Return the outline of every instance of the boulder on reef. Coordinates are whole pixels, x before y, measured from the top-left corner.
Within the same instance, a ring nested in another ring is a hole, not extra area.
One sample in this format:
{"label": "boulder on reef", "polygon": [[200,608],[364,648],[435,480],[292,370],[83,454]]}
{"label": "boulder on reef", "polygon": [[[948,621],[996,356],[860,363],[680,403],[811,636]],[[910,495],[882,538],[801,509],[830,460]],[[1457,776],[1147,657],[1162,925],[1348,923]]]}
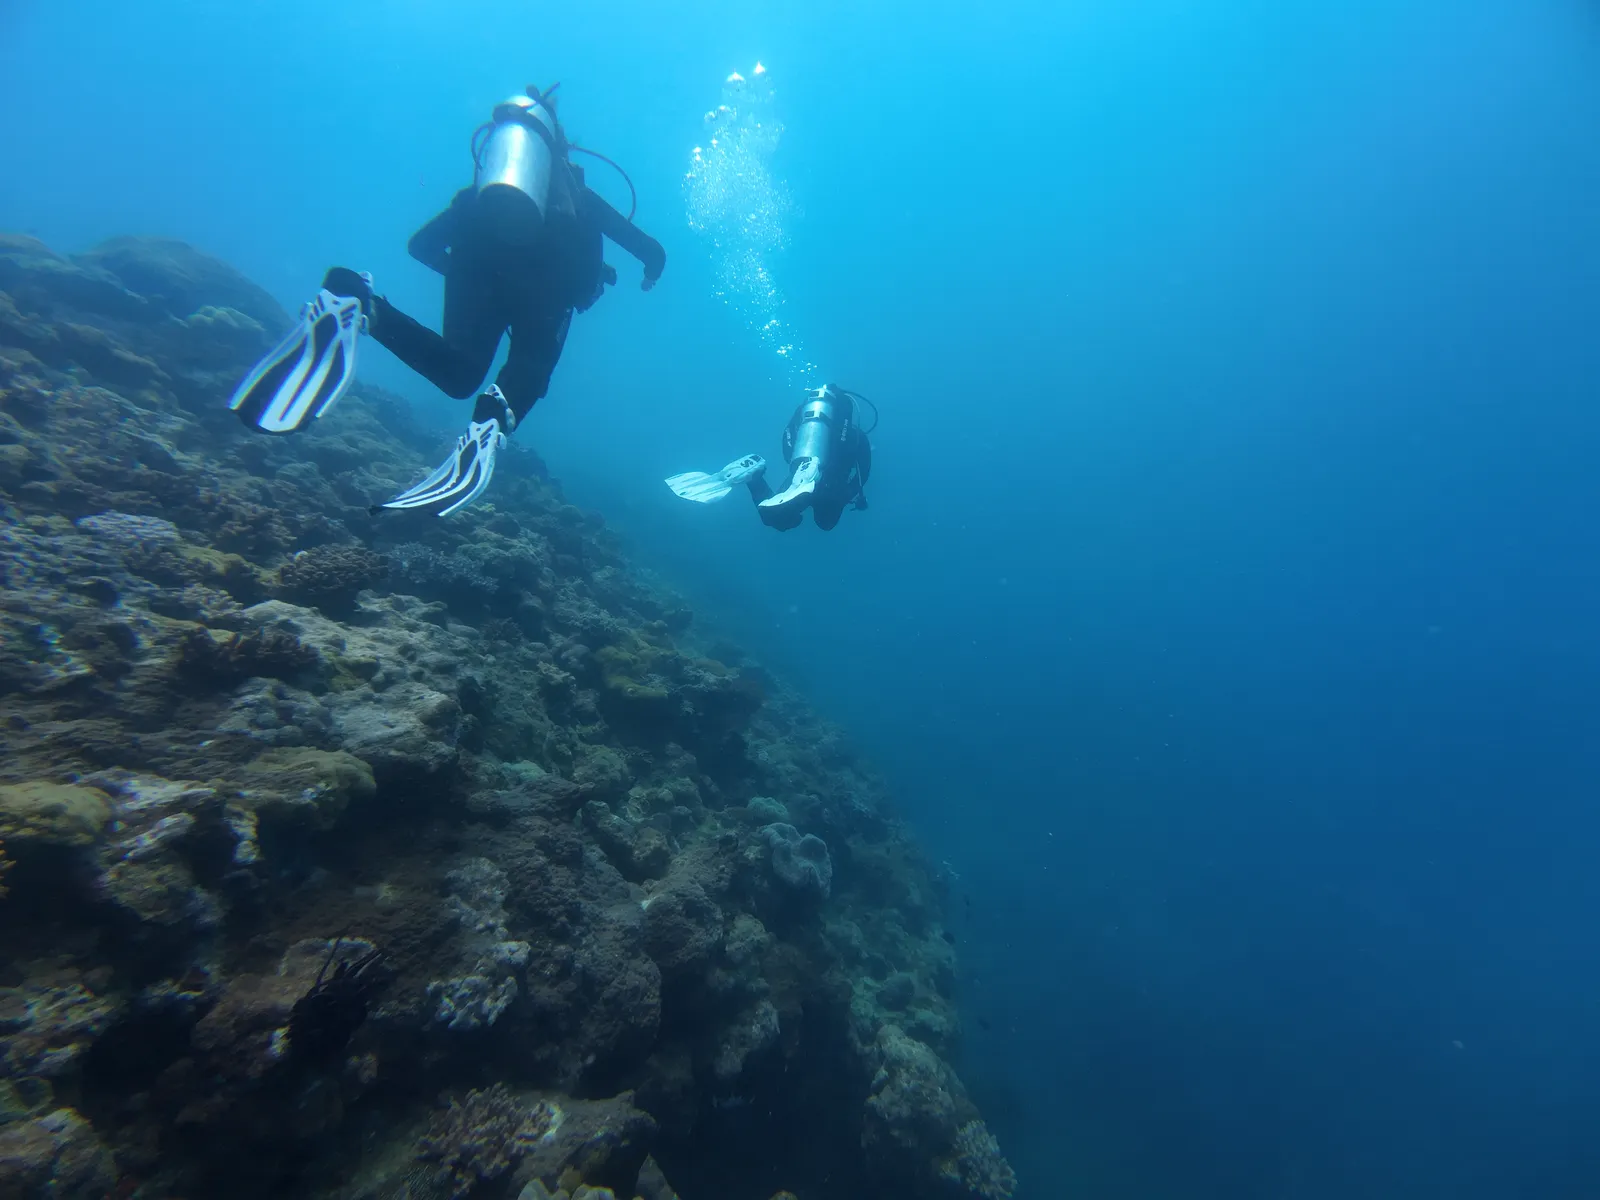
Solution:
{"label": "boulder on reef", "polygon": [[814,835],[803,835],[792,825],[785,823],[773,823],[759,830],[770,848],[773,872],[784,884],[798,893],[807,893],[825,901],[831,894],[833,870],[826,843]]}

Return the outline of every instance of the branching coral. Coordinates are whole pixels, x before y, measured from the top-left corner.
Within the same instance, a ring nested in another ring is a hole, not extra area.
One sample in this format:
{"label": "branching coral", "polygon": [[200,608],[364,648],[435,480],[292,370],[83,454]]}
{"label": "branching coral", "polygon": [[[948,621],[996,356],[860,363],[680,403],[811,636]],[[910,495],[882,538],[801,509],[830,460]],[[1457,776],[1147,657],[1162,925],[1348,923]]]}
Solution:
{"label": "branching coral", "polygon": [[279,580],[282,594],[291,601],[317,606],[327,612],[340,614],[353,612],[358,592],[383,580],[389,572],[389,560],[360,546],[323,546],[300,552],[279,569]]}

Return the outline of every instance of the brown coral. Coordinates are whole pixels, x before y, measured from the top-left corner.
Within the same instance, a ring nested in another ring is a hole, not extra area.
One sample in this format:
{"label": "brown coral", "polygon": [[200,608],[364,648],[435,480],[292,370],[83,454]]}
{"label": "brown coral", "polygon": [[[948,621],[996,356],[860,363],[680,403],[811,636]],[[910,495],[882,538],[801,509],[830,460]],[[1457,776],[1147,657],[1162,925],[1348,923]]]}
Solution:
{"label": "brown coral", "polygon": [[24,846],[30,843],[68,847],[86,847],[96,841],[111,815],[106,796],[97,789],[73,784],[60,784],[43,781],[32,781],[26,783],[0,786],[0,834],[11,839],[15,845]]}
{"label": "brown coral", "polygon": [[11,1197],[51,1197],[63,1200],[90,1200],[108,1195],[118,1176],[110,1150],[96,1136],[88,1121],[72,1108],[61,1108],[31,1120],[12,1123],[0,1130],[0,1195]]}
{"label": "brown coral", "polygon": [[316,652],[286,630],[271,628],[219,637],[206,628],[197,628],[189,633],[180,644],[177,653],[177,668],[183,675],[219,688],[230,687],[246,679],[257,677],[295,680],[318,662]]}
{"label": "brown coral", "polygon": [[549,1131],[558,1114],[546,1101],[527,1102],[501,1083],[486,1089],[469,1091],[462,1100],[450,1099],[446,1108],[437,1113],[418,1145],[417,1158],[437,1164],[434,1182],[450,1189],[451,1200],[461,1200],[481,1183],[502,1178],[542,1135]]}

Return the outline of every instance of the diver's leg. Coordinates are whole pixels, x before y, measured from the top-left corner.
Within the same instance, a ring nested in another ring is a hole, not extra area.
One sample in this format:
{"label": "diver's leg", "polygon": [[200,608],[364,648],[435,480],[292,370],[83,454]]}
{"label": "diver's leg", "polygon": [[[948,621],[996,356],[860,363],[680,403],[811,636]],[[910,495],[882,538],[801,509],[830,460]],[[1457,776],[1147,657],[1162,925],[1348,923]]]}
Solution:
{"label": "diver's leg", "polygon": [[[513,325],[511,351],[495,385],[479,394],[467,434],[459,439],[454,453],[423,480],[380,506],[392,509],[422,509],[445,517],[471,503],[487,488],[494,473],[498,453],[510,433],[544,393],[563,344],[570,317],[569,312],[556,321],[536,325],[525,320]],[[495,350],[493,344],[475,379],[481,380]],[[502,325],[485,323],[483,328],[496,328],[495,345]],[[451,329],[452,313],[447,306],[446,328]],[[459,326],[463,316],[459,307],[453,315]]]}
{"label": "diver's leg", "polygon": [[845,506],[844,498],[816,497],[811,506],[816,526],[824,531],[833,529],[840,519]]}
{"label": "diver's leg", "polygon": [[761,474],[747,481],[760,519],[766,526],[782,531],[791,530],[799,526],[810,498],[809,494],[787,504],[776,506],[766,503],[775,494],[772,487]]}
{"label": "diver's leg", "polygon": [[790,477],[785,490],[756,502],[763,522],[774,528],[787,529],[796,527],[800,522],[806,509],[812,505],[819,480],[818,460],[812,456],[794,459],[790,466]]}
{"label": "diver's leg", "polygon": [[[507,360],[497,378],[497,383],[516,422],[520,425],[537,402],[547,393],[554,370],[562,353],[571,322],[572,310],[539,312],[529,308],[513,320]],[[480,409],[487,414],[484,402],[480,399]],[[484,415],[476,415],[475,419],[485,419]]]}
{"label": "diver's leg", "polygon": [[[452,396],[464,399],[477,391],[489,369],[508,322],[499,278],[492,272],[473,272],[464,262],[446,278],[444,334],[436,334],[388,305],[373,322],[399,344],[384,340],[397,355]],[[446,517],[473,502],[490,484],[499,454],[514,423],[498,386],[481,394],[465,435],[459,438],[453,452],[426,478],[380,505],[390,510],[420,510]]]}
{"label": "diver's leg", "polygon": [[787,531],[797,528],[803,519],[804,506],[764,507],[758,506],[757,511],[764,525],[780,531]]}
{"label": "diver's leg", "polygon": [[488,372],[505,329],[503,321],[497,320],[490,297],[475,295],[475,281],[469,276],[446,279],[446,334],[437,333],[398,309],[383,297],[373,297],[372,336],[414,370],[455,399],[474,396]]}
{"label": "diver's leg", "polygon": [[400,310],[383,297],[371,297],[371,335],[413,369],[453,398],[467,398],[476,393],[488,372],[509,321],[500,297],[501,285],[493,269],[465,254],[451,258],[445,281],[443,333],[437,333]]}

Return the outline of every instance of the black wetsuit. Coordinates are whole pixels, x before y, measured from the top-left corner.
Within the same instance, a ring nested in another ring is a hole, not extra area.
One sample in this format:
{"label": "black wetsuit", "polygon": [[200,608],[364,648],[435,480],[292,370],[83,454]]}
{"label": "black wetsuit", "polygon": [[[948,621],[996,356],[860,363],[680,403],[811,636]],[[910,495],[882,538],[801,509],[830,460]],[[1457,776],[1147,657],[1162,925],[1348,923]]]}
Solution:
{"label": "black wetsuit", "polygon": [[[452,398],[469,398],[481,388],[507,329],[512,337],[507,359],[496,380],[519,424],[546,391],[565,342],[573,311],[587,311],[616,275],[603,261],[603,238],[607,237],[641,261],[648,280],[659,278],[665,263],[664,248],[583,184],[581,169],[563,162],[553,178],[546,225],[536,245],[523,249],[511,248],[487,233],[475,218],[477,192],[471,186],[456,194],[451,205],[416,232],[407,247],[414,258],[445,277],[443,332],[438,334],[378,296],[373,297],[370,335]],[[473,415],[477,421],[501,414],[495,405]]]}
{"label": "black wetsuit", "polygon": [[[793,530],[802,522],[805,511],[809,506],[819,529],[830,530],[837,524],[846,506],[852,504],[858,509],[867,509],[864,486],[870,476],[872,456],[870,441],[859,425],[851,408],[844,412],[822,475],[809,497],[781,506],[761,507],[761,503],[776,493],[763,474],[753,477],[747,483],[762,523],[781,531]],[[783,455],[786,463],[791,462],[794,443],[804,405],[796,409],[783,435]]]}

